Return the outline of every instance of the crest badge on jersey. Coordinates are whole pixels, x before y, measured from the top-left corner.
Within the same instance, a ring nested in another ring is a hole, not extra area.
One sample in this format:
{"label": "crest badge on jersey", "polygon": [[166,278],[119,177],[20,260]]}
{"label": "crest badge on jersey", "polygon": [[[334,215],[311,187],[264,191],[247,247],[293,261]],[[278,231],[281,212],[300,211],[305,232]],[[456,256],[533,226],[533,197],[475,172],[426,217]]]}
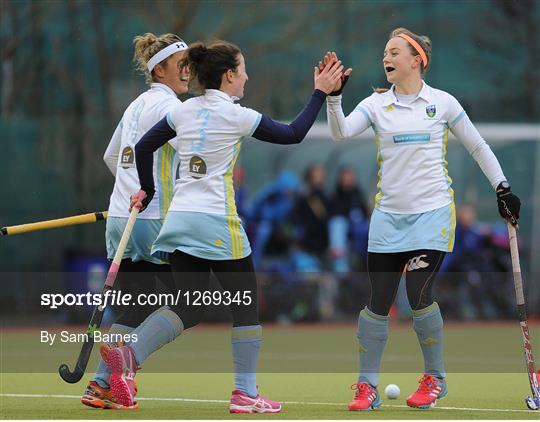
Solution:
{"label": "crest badge on jersey", "polygon": [[434,105],[428,105],[426,108],[426,113],[428,117],[433,118],[436,114],[436,106]]}
{"label": "crest badge on jersey", "polygon": [[120,162],[120,167],[127,169],[128,168],[133,168],[134,166],[134,152],[133,150],[130,146],[126,146],[122,151]]}
{"label": "crest badge on jersey", "polygon": [[188,172],[191,177],[198,179],[202,178],[207,172],[207,166],[204,160],[201,158],[197,156],[193,156],[190,160],[189,164],[189,168]]}

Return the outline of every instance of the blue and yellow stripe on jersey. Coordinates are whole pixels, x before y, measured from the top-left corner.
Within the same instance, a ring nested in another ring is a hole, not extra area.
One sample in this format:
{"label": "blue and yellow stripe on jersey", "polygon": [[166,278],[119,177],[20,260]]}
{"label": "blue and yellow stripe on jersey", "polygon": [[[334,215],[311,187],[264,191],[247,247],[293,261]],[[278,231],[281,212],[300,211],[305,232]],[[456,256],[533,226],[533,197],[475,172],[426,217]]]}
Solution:
{"label": "blue and yellow stripe on jersey", "polygon": [[239,141],[236,145],[232,160],[224,176],[226,204],[226,210],[227,222],[230,235],[230,240],[233,259],[239,259],[242,257],[243,247],[243,237],[242,235],[243,231],[240,220],[237,214],[237,210],[235,200],[235,196],[233,180],[233,169],[241,149],[241,142]]}
{"label": "blue and yellow stripe on jersey", "polygon": [[447,127],[444,134],[443,139],[442,155],[443,163],[443,170],[448,183],[448,191],[451,196],[452,202],[450,205],[450,213],[451,211],[450,220],[450,230],[448,242],[448,251],[452,251],[454,243],[455,238],[456,216],[454,197],[454,192],[451,186],[453,182],[450,176],[448,171],[447,150],[447,145],[449,134],[449,128]]}
{"label": "blue and yellow stripe on jersey", "polygon": [[378,208],[383,195],[381,186],[382,180],[382,167],[383,161],[382,161],[380,141],[378,134],[375,131],[375,139],[376,143],[377,153],[376,159],[379,167],[377,174],[378,181],[377,182],[377,193],[375,197],[375,208]]}
{"label": "blue and yellow stripe on jersey", "polygon": [[158,150],[156,167],[157,173],[157,180],[160,194],[159,201],[160,216],[162,220],[164,219],[172,200],[175,180],[174,179],[174,175],[175,149],[168,143]]}

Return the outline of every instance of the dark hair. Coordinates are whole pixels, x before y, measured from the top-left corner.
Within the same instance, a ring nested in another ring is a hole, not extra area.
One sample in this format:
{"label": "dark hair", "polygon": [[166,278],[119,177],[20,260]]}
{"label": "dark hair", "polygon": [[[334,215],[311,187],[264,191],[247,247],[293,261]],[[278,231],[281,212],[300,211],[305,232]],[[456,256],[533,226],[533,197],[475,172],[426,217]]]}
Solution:
{"label": "dark hair", "polygon": [[[427,66],[424,66],[423,61],[420,65],[420,70],[422,77],[426,73],[429,68],[431,63],[432,49],[432,45],[431,41],[427,36],[423,35],[418,35],[407,29],[402,27],[400,27],[393,30],[389,35],[389,40],[403,34],[407,35],[416,41],[421,47],[424,51],[427,57]],[[410,51],[413,56],[418,56],[419,54],[417,50],[407,41]],[[372,88],[377,93],[383,93],[389,90],[386,88]]]}
{"label": "dark hair", "polygon": [[[176,42],[183,42],[183,40],[177,35],[169,33],[157,36],[152,33],[146,33],[134,37],[133,42],[135,49],[133,61],[136,62],[136,67],[138,71],[146,76],[146,80],[149,84],[156,81],[155,78],[154,71],[148,73],[147,66],[148,61],[156,54],[163,49]],[[164,65],[169,58],[162,60],[159,64]]]}
{"label": "dark hair", "polygon": [[220,89],[223,74],[230,70],[236,70],[240,62],[237,56],[242,53],[239,47],[231,43],[220,40],[216,40],[209,44],[200,41],[191,44],[187,52],[185,62],[189,67],[190,73],[189,81],[190,91],[200,93],[204,92],[205,89]]}

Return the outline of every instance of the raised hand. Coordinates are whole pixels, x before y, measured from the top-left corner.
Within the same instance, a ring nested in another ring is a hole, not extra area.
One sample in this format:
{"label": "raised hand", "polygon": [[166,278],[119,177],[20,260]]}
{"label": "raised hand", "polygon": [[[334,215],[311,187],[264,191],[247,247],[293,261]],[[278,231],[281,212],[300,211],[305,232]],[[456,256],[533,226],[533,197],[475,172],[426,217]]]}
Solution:
{"label": "raised hand", "polygon": [[[341,94],[343,89],[347,82],[350,74],[352,73],[353,68],[348,68],[343,73],[341,79],[337,81],[335,86],[334,86],[332,91],[328,94],[334,96]],[[339,60],[335,52],[326,52],[326,53],[322,61],[319,61],[318,66],[320,71],[324,70],[325,65],[332,61],[337,61]]]}
{"label": "raised hand", "polygon": [[339,60],[332,60],[324,65],[322,69],[318,66],[314,68],[314,83],[315,89],[319,89],[327,94],[331,93],[338,82],[340,81],[343,74],[343,66]]}

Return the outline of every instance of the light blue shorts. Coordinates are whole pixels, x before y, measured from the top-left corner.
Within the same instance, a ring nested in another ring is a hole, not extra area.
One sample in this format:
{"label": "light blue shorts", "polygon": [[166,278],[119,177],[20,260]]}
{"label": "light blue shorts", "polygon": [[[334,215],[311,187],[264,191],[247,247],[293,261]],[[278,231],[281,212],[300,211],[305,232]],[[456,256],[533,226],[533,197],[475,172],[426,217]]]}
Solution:
{"label": "light blue shorts", "polygon": [[368,252],[385,253],[401,252],[422,249],[427,249],[448,252],[453,250],[456,222],[454,202],[447,206],[420,214],[393,214],[374,209],[371,219],[369,233]]}
{"label": "light blue shorts", "polygon": [[176,250],[201,258],[212,260],[228,260],[241,259],[251,254],[250,244],[239,217],[198,212],[176,211],[168,211],[163,226],[152,248],[152,255],[168,262],[168,255]]}
{"label": "light blue shorts", "polygon": [[[152,256],[150,252],[153,243],[157,237],[162,226],[162,219],[137,219],[135,223],[128,243],[124,254],[123,259],[130,259],[133,261],[146,261],[158,264],[163,264],[164,262],[157,258]],[[108,217],[106,224],[106,246],[108,259],[112,260],[115,254],[127,222],[129,218],[117,217]]]}

